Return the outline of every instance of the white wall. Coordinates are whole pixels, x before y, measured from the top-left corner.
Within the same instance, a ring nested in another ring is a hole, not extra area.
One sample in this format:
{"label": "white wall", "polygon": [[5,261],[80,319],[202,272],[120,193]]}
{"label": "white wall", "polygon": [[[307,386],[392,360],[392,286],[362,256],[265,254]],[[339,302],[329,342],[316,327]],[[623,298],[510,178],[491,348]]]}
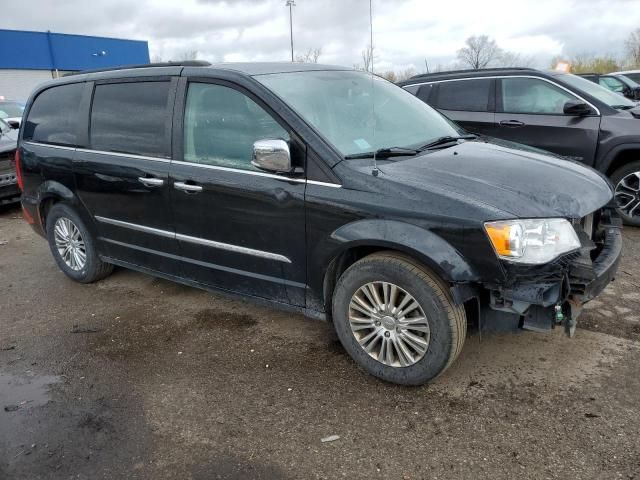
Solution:
{"label": "white wall", "polygon": [[0,69],[0,96],[4,96],[8,100],[13,100],[26,101],[33,89],[39,84],[52,79],[52,72],[48,70],[22,70]]}

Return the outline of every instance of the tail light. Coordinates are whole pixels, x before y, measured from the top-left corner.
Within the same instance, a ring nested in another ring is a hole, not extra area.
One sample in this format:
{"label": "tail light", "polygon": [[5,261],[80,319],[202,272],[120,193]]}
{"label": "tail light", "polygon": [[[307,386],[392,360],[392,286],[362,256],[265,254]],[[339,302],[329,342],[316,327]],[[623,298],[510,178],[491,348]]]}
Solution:
{"label": "tail light", "polygon": [[16,173],[16,177],[19,189],[23,192],[24,188],[23,177],[20,162],[20,156],[19,149],[17,149],[15,153],[15,158],[14,160]]}

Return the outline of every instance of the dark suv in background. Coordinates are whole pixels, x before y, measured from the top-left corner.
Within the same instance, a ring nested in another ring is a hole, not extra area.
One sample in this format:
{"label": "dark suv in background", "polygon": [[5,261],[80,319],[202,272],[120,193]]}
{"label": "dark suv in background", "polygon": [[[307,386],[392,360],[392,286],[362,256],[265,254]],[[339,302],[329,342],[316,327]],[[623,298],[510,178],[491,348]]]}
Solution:
{"label": "dark suv in background", "polygon": [[620,213],[628,224],[640,226],[640,109],[630,100],[584,78],[565,73],[511,68],[507,69],[468,70],[420,75],[400,83],[402,87],[438,110],[470,132],[532,146],[582,162],[607,175],[615,186],[615,199]]}
{"label": "dark suv in background", "polygon": [[342,344],[357,363],[374,375],[396,383],[420,384],[438,375],[454,361],[464,344],[468,319],[480,329],[499,323],[538,330],[561,324],[571,335],[582,305],[601,292],[615,275],[621,252],[620,221],[610,203],[613,193],[606,179],[591,169],[539,153],[516,150],[474,139],[430,107],[386,80],[347,68],[286,63],[206,65],[190,63],[78,74],[42,85],[30,96],[20,134],[17,165],[25,217],[48,242],[53,257],[64,274],[81,283],[105,278],[116,264],[198,287],[226,291],[332,321]]}

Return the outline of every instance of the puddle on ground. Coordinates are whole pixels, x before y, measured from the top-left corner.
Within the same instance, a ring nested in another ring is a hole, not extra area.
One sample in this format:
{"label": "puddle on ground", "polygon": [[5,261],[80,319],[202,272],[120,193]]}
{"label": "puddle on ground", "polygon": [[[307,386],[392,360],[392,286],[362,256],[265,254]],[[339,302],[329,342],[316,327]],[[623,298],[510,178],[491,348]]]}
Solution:
{"label": "puddle on ground", "polygon": [[24,441],[25,428],[22,423],[25,418],[25,413],[34,408],[45,405],[49,400],[50,385],[60,382],[60,378],[55,376],[44,376],[34,375],[29,372],[18,376],[0,372],[0,462],[5,463],[12,461],[25,452]]}
{"label": "puddle on ground", "polygon": [[39,376],[26,374],[21,376],[18,376],[0,372],[0,431],[9,420],[9,417],[14,415],[22,410],[46,404],[49,399],[49,389],[50,385],[60,382],[60,378],[55,376]]}

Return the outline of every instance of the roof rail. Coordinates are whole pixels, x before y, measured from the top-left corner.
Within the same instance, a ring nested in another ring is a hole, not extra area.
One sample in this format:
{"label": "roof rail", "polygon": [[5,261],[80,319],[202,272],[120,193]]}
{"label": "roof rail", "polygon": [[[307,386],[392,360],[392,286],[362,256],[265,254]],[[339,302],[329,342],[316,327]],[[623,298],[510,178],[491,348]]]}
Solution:
{"label": "roof rail", "polygon": [[185,61],[174,61],[153,63],[133,65],[125,65],[114,67],[86,70],[67,73],[62,76],[69,76],[90,73],[94,73],[112,71],[130,69],[137,69],[157,67],[168,67],[173,66],[192,67],[203,66],[201,67],[211,66],[210,62],[198,60],[189,60]]}
{"label": "roof rail", "polygon": [[448,71],[442,71],[430,73],[419,74],[410,78],[413,79],[429,77],[432,77],[440,75],[444,75],[462,73],[489,72],[504,71],[508,70],[525,71],[535,70],[534,68],[522,67],[500,67],[496,68],[469,69],[450,70]]}

